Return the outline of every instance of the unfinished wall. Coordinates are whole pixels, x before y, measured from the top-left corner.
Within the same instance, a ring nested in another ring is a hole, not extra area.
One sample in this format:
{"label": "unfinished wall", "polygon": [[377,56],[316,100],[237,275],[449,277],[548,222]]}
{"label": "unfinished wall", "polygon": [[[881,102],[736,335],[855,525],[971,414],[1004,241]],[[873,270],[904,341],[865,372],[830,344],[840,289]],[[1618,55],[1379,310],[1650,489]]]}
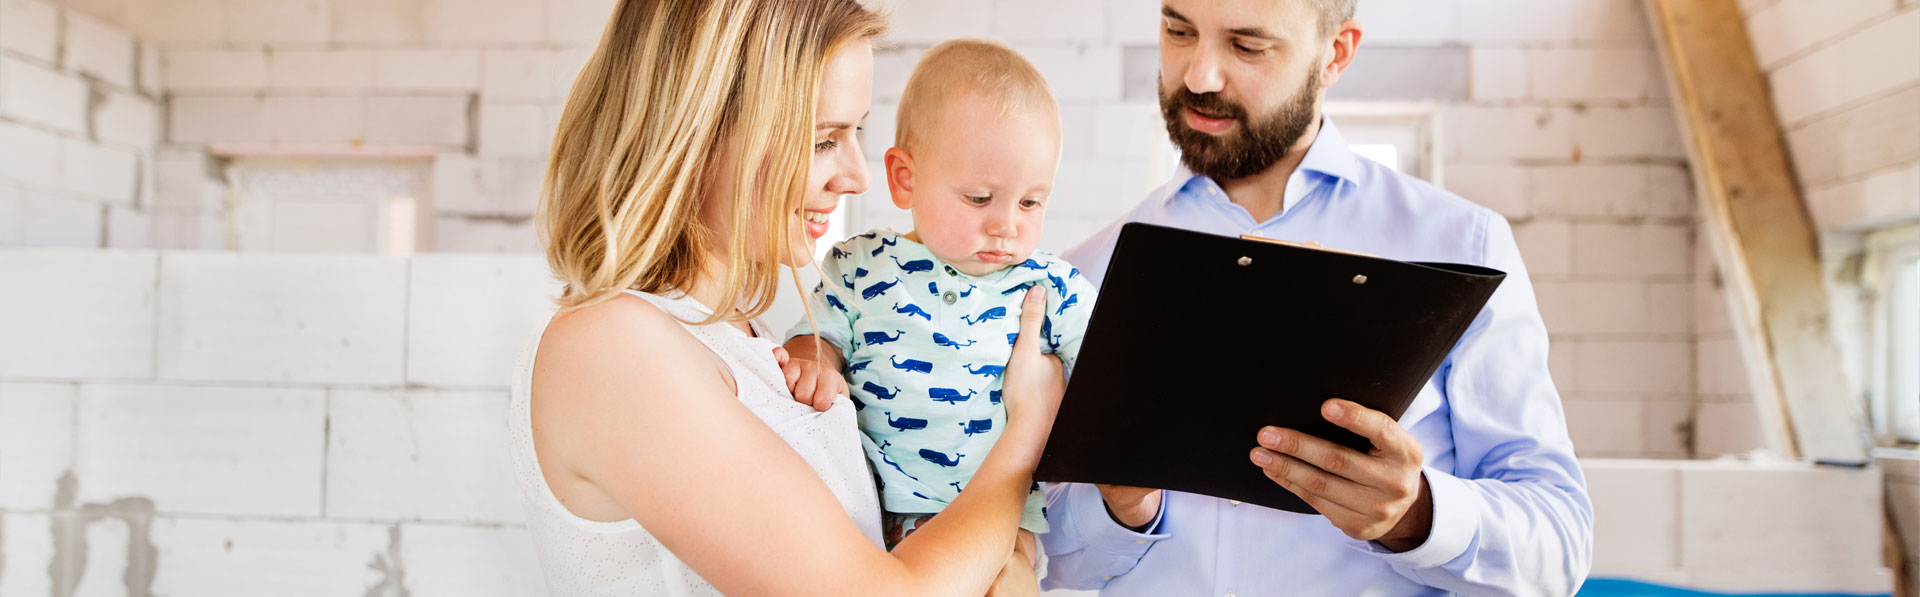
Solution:
{"label": "unfinished wall", "polygon": [[523,340],[551,310],[552,285],[538,257],[430,256],[402,259],[371,256],[277,256],[211,252],[0,252],[0,409],[0,595],[538,595],[544,592],[505,455],[507,386]]}
{"label": "unfinished wall", "polygon": [[[1856,396],[1870,388],[1875,299],[1878,290],[1861,264],[1871,244],[1863,241],[1877,229],[1920,222],[1920,3],[1913,0],[1862,0],[1846,2],[1815,2],[1804,0],[1742,0],[1757,59],[1767,74],[1804,200],[1821,237],[1833,303],[1836,338]],[[1906,545],[1907,595],[1920,595],[1920,470],[1910,452],[1900,457],[1882,457],[1887,473],[1887,500]]]}
{"label": "unfinished wall", "polygon": [[161,93],[152,49],[137,43],[125,30],[92,17],[39,0],[4,0],[0,2],[0,246],[81,247],[147,247],[153,242],[152,157],[159,135]]}

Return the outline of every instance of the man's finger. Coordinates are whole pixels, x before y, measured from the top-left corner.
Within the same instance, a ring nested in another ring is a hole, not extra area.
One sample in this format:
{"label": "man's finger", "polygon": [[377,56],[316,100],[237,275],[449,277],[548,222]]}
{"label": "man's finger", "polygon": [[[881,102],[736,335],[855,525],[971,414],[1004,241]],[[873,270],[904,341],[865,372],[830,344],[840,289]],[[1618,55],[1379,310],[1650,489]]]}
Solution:
{"label": "man's finger", "polygon": [[1322,405],[1322,415],[1330,422],[1371,440],[1376,450],[1383,455],[1398,459],[1419,460],[1419,446],[1397,422],[1383,413],[1346,400],[1336,398],[1328,400]]}
{"label": "man's finger", "polygon": [[1276,480],[1281,487],[1293,493],[1322,515],[1326,517],[1330,523],[1345,532],[1350,524],[1364,524],[1364,517],[1356,511],[1319,495],[1291,486],[1287,483]]}
{"label": "man's finger", "polygon": [[1356,507],[1378,499],[1366,488],[1352,481],[1324,471],[1296,458],[1262,448],[1254,448],[1249,458],[1264,470],[1270,479],[1304,498],[1308,494],[1340,504]]}
{"label": "man's finger", "polygon": [[1267,426],[1257,436],[1258,444],[1267,449],[1295,457],[1323,471],[1352,480],[1362,485],[1374,486],[1385,480],[1381,461],[1374,457],[1295,430]]}

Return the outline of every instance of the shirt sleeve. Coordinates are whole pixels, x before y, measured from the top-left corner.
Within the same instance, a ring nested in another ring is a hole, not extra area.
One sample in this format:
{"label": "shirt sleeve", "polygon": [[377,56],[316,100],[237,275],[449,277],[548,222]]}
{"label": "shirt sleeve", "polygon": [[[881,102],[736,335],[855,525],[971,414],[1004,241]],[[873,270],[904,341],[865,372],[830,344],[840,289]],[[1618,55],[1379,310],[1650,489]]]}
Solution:
{"label": "shirt sleeve", "polygon": [[[861,253],[853,246],[858,237],[835,246],[821,264],[825,277],[810,292],[807,300],[813,316],[811,323],[804,315],[784,336],[783,342],[802,335],[817,335],[840,351],[843,358],[850,359],[852,351],[851,341],[855,323],[860,315],[858,303],[853,302],[856,296],[842,284],[844,272],[854,268],[849,262]],[[813,328],[816,322],[819,330]]]}
{"label": "shirt sleeve", "polygon": [[1065,291],[1064,296],[1057,288],[1049,286],[1049,309],[1043,330],[1048,333],[1047,344],[1060,359],[1069,377],[1073,371],[1097,296],[1097,291],[1084,274],[1064,262],[1058,262],[1056,277],[1065,281]]}
{"label": "shirt sleeve", "polygon": [[1133,532],[1112,519],[1097,488],[1091,484],[1063,483],[1048,486],[1049,505],[1046,514],[1052,530],[1039,537],[1047,557],[1047,574],[1042,580],[1042,589],[1068,589],[1085,590],[1102,589],[1111,579],[1131,572],[1154,544],[1174,536],[1162,529],[1171,501],[1163,491],[1160,512],[1143,533]]}
{"label": "shirt sleeve", "polygon": [[1434,520],[1426,543],[1406,553],[1393,553],[1373,543],[1354,542],[1354,547],[1375,553],[1400,574],[1422,584],[1457,593],[1477,595],[1571,594],[1583,583],[1591,563],[1592,509],[1568,433],[1559,397],[1547,370],[1548,335],[1537,309],[1533,289],[1506,220],[1488,212],[1484,229],[1484,263],[1508,274],[1443,366],[1440,387],[1450,408],[1456,463],[1452,471],[1429,469],[1423,471],[1432,495]]}

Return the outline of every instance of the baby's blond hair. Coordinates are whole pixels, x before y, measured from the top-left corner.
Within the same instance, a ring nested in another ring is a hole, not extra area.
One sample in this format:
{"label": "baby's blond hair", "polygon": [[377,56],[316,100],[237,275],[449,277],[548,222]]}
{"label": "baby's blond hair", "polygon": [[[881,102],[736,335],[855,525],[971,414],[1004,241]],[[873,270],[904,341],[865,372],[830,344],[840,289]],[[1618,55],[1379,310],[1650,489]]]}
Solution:
{"label": "baby's blond hair", "polygon": [[1044,77],[1024,58],[1007,46],[993,41],[974,39],[961,39],[944,42],[931,48],[919,62],[909,80],[898,107],[895,145],[913,154],[917,138],[933,128],[950,102],[962,97],[978,97],[997,103],[1001,116],[1010,116],[1041,109],[1051,117],[1058,118],[1058,105]]}

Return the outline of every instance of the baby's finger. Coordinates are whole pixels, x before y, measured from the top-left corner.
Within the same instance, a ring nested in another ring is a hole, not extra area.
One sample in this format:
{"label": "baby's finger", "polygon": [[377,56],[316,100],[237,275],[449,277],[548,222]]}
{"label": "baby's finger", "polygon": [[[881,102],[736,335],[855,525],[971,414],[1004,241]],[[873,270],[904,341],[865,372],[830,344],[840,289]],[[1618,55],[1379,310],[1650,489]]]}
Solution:
{"label": "baby's finger", "polygon": [[792,393],[796,396],[805,396],[809,398],[808,403],[814,402],[815,390],[817,385],[818,377],[817,371],[809,368],[799,378],[792,388]]}
{"label": "baby's finger", "polygon": [[790,353],[783,347],[775,347],[772,351],[778,364],[784,367],[788,362],[790,358]]}
{"label": "baby's finger", "polygon": [[790,363],[782,364],[782,370],[786,385],[790,390],[793,389],[802,372],[799,364]]}

